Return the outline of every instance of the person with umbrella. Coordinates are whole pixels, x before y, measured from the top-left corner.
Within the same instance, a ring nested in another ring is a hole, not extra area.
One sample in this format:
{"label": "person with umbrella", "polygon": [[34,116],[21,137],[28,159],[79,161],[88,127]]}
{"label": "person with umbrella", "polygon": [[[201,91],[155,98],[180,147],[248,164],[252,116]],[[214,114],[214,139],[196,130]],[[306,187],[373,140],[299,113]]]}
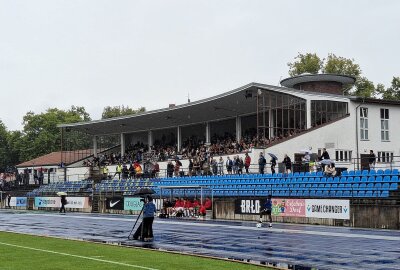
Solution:
{"label": "person with umbrella", "polygon": [[147,195],[145,201],[145,203],[143,207],[143,218],[142,222],[137,229],[133,236],[133,239],[138,240],[140,236],[140,240],[145,241],[149,241],[153,239],[153,230],[152,225],[154,220],[154,216],[156,212],[156,207],[151,196],[152,195]]}
{"label": "person with umbrella", "polygon": [[61,206],[59,212],[60,213],[64,213],[65,215],[66,211],[65,206],[67,203],[66,195],[68,195],[64,192],[58,192],[57,195],[61,196]]}
{"label": "person with umbrella", "polygon": [[274,174],[275,174],[275,169],[277,162],[278,159],[276,155],[272,153],[268,153],[271,157],[270,164],[271,162],[271,173]]}

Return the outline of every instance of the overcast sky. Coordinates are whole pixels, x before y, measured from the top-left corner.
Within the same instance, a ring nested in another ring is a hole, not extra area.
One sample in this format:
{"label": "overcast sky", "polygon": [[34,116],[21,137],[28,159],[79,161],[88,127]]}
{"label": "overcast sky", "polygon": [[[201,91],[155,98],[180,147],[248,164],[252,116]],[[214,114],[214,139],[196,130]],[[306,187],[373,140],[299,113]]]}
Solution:
{"label": "overcast sky", "polygon": [[93,119],[99,119],[104,106],[126,105],[136,108],[144,105],[148,110],[167,107],[169,103],[181,104],[186,102],[188,92],[192,101],[222,93],[252,82],[278,85],[280,80],[287,77],[287,64],[300,52],[314,52],[323,57],[330,53],[354,59],[361,67],[365,76],[375,83],[383,83],[388,86],[393,76],[400,76],[400,0],[372,1],[303,1],[253,1],[183,0],[179,1],[165,0],[154,1],[116,0],[14,1],[0,0],[0,118],[10,130],[22,129],[22,116],[29,111],[40,113],[51,107],[67,109],[72,105],[84,106]]}

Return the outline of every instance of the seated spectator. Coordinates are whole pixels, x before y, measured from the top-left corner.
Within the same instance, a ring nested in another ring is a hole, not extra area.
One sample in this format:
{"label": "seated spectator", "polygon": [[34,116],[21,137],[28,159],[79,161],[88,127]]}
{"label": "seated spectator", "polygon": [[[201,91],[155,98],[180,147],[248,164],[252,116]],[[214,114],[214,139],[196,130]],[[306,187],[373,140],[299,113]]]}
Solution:
{"label": "seated spectator", "polygon": [[332,177],[336,176],[337,172],[335,168],[335,164],[333,163],[332,162],[329,166],[325,166],[325,170],[324,172],[325,176]]}

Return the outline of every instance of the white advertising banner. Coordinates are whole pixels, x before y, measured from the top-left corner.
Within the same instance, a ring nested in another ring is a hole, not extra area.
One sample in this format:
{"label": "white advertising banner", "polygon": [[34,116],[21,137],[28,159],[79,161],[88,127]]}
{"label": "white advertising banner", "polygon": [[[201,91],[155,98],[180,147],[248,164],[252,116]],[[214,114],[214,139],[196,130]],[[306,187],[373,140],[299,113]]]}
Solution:
{"label": "white advertising banner", "polygon": [[341,219],[350,219],[350,205],[349,200],[340,200],[318,199],[306,199],[306,217],[317,218]]}
{"label": "white advertising banner", "polygon": [[61,201],[60,197],[35,197],[35,207],[46,207],[51,208],[60,207],[61,205]]}
{"label": "white advertising banner", "polygon": [[65,205],[65,208],[80,208],[78,209],[88,208],[89,206],[89,198],[87,197],[67,197],[67,205]]}

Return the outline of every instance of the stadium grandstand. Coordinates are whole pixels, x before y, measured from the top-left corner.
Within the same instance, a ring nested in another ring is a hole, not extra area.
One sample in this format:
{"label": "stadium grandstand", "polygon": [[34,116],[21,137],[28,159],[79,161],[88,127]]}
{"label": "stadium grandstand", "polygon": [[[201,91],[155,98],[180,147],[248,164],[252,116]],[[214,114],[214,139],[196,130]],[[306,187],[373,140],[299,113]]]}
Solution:
{"label": "stadium grandstand", "polygon": [[[122,206],[112,209],[108,203],[116,198],[130,199],[139,188],[147,187],[152,188],[160,199],[159,204],[163,206],[162,200],[173,201],[180,197],[191,202],[208,197],[213,199],[211,217],[222,219],[257,220],[260,205],[267,195],[278,198],[273,220],[289,222],[399,229],[399,192],[400,142],[394,138],[400,129],[400,122],[395,120],[400,114],[400,102],[343,95],[343,88],[355,83],[354,77],[332,74],[306,74],[282,80],[280,87],[255,83],[206,99],[134,115],[80,123],[61,125],[62,149],[51,164],[46,164],[46,159],[31,160],[17,166],[30,184],[36,183],[36,174],[42,170],[49,172],[47,177],[25,195],[27,205],[20,206],[31,209],[41,209],[44,205],[37,205],[37,198],[53,198],[59,192],[67,192],[70,197],[87,198],[87,211],[98,212],[123,213],[132,209]],[[308,206],[322,199],[333,204],[325,206],[333,215],[319,215],[315,212],[307,214]],[[285,208],[285,204],[301,205],[300,215],[279,212],[278,208]],[[71,140],[81,140],[80,146],[89,150],[72,149]],[[370,210],[383,213],[373,220],[369,219]]]}

